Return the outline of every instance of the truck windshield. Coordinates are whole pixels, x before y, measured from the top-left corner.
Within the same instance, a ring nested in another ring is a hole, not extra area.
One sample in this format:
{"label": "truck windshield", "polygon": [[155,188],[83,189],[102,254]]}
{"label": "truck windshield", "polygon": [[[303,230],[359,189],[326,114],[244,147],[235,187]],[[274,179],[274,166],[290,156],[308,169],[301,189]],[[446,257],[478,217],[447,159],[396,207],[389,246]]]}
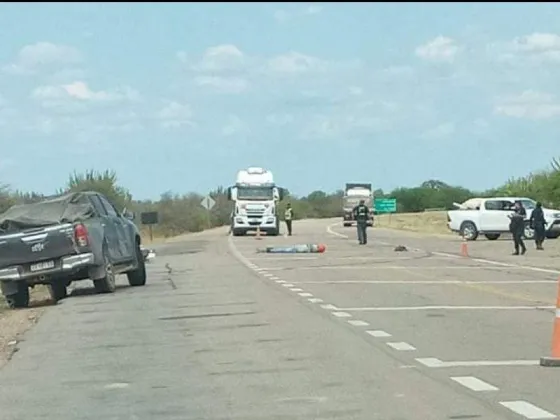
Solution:
{"label": "truck windshield", "polygon": [[270,187],[238,187],[237,194],[237,198],[240,200],[273,200],[273,189]]}

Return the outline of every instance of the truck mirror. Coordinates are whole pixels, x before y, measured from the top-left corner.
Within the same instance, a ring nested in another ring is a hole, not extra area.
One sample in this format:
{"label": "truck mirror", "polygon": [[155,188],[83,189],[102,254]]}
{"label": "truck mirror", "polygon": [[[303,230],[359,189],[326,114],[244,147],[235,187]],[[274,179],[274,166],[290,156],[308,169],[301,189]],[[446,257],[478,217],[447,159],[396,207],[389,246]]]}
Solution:
{"label": "truck mirror", "polygon": [[227,197],[229,201],[235,201],[237,198],[237,188],[233,187],[229,187],[227,190]]}
{"label": "truck mirror", "polygon": [[282,201],[284,199],[285,189],[283,188],[278,188],[279,201]]}
{"label": "truck mirror", "polygon": [[229,187],[227,189],[227,199],[230,201],[232,201],[232,189],[233,188]]}

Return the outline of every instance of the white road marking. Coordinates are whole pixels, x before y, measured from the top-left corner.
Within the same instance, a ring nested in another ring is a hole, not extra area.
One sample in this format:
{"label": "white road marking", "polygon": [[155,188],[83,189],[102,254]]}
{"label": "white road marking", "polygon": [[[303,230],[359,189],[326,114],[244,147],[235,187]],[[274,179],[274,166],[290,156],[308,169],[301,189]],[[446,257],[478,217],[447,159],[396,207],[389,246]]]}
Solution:
{"label": "white road marking", "polygon": [[451,377],[452,380],[474,391],[480,392],[481,391],[495,391],[499,390],[498,388],[473,376],[466,376],[462,377]]}
{"label": "white road marking", "polygon": [[342,318],[343,317],[351,317],[351,314],[350,314],[346,312],[332,312],[332,315],[336,317]]}
{"label": "white road marking", "polygon": [[295,286],[294,285],[290,283],[285,283],[281,285],[284,287],[290,288]]}
{"label": "white road marking", "polygon": [[417,349],[413,346],[405,342],[388,342],[386,344],[396,350],[401,351],[413,351]]}
{"label": "white road marking", "polygon": [[505,401],[499,402],[501,405],[518,414],[528,419],[534,420],[547,419],[553,419],[557,418],[557,416],[530,403],[522,400],[518,400],[516,401]]}
{"label": "white road marking", "polygon": [[268,277],[272,277],[275,275],[268,273],[263,273],[263,276]]}
{"label": "white road marking", "polygon": [[369,326],[369,323],[366,322],[361,320],[349,320],[348,323],[354,326]]}
{"label": "white road marking", "polygon": [[500,366],[532,366],[539,365],[539,360],[514,360],[492,361],[456,361],[446,362],[436,358],[415,358],[416,361],[427,367],[434,368],[461,367],[477,367]]}
{"label": "white road marking", "polygon": [[278,256],[280,257],[252,257],[255,259],[260,261],[263,260],[276,260],[280,261],[295,260],[314,260],[319,258],[314,256],[304,257],[282,257]]}
{"label": "white road marking", "polygon": [[345,308],[338,308],[338,309],[351,312],[362,311],[409,311],[432,310],[535,310],[554,309],[556,306],[457,306],[434,305],[430,306],[397,307],[379,307]]}
{"label": "white road marking", "polygon": [[303,289],[299,288],[291,288],[290,290],[294,292],[303,292]]}
{"label": "white road marking", "polygon": [[319,303],[323,302],[323,300],[319,298],[312,298],[307,300],[311,303]]}
{"label": "white road marking", "polygon": [[337,307],[331,304],[323,304],[325,305],[321,305],[322,310],[323,309],[330,310],[337,310]]}
{"label": "white road marking", "polygon": [[281,284],[286,283],[286,281],[282,280],[275,280],[276,283]]}
{"label": "white road marking", "polygon": [[329,234],[342,238],[347,239],[349,238],[349,236],[336,232],[332,230],[332,226],[335,226],[339,224],[340,223],[336,223],[329,225],[326,229]]}
{"label": "white road marking", "polygon": [[280,277],[275,276],[271,276],[270,279],[275,281],[280,279],[278,278]]}
{"label": "white road marking", "polygon": [[492,280],[486,281],[482,280],[478,281],[450,280],[331,280],[327,280],[323,281],[299,281],[294,283],[301,284],[384,284],[443,284],[441,285],[448,284],[452,285],[461,284],[556,284],[558,280]]}
{"label": "white road marking", "polygon": [[391,337],[391,334],[388,333],[382,330],[367,330],[366,333],[376,338],[380,338]]}
{"label": "white road marking", "polygon": [[302,292],[304,293],[298,293],[299,296],[304,297],[310,297],[314,296],[312,294],[307,292]]}

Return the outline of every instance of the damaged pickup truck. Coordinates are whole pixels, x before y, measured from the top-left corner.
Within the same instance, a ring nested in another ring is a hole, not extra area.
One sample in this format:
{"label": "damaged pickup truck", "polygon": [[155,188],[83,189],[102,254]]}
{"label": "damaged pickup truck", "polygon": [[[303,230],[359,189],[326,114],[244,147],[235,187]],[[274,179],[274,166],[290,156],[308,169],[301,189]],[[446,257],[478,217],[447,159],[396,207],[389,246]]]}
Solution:
{"label": "damaged pickup truck", "polygon": [[126,273],[130,286],[143,286],[146,282],[146,271],[139,230],[132,221],[134,215],[127,211],[119,213],[106,197],[96,192],[80,192],[67,194],[37,203],[13,206],[0,216],[0,285],[2,293],[11,308],[20,308],[29,306],[29,288],[39,284],[48,285],[52,298],[57,301],[67,297],[67,287],[75,281],[92,279],[97,293],[112,293],[116,289],[116,275]]}

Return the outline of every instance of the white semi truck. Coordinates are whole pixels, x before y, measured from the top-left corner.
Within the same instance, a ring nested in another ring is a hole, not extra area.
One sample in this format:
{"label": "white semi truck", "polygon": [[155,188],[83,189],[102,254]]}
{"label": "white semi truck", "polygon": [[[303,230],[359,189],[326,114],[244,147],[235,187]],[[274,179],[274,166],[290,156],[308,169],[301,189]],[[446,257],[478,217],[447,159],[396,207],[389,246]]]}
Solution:
{"label": "white semi truck", "polygon": [[278,236],[280,228],[280,219],[277,213],[278,202],[284,198],[285,190],[279,187],[275,184],[272,172],[260,167],[250,167],[250,168],[239,171],[237,175],[236,184],[228,189],[228,199],[234,202],[234,206],[232,216],[232,224],[231,229],[234,236],[240,236],[244,235],[249,231],[255,231],[260,227],[260,231],[272,236]]}
{"label": "white semi truck", "polygon": [[370,208],[370,217],[367,223],[368,226],[373,226],[374,202],[374,193],[372,189],[372,184],[368,183],[347,183],[344,191],[343,202],[343,226],[346,227],[350,226],[356,222],[352,211],[354,207],[358,205],[361,200],[364,200],[366,205]]}

